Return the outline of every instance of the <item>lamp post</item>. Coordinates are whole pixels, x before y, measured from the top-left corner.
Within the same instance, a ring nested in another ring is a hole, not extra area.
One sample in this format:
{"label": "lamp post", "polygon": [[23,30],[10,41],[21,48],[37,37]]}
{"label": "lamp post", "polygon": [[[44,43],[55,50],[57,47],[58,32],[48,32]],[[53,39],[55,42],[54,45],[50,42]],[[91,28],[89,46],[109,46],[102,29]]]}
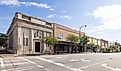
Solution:
{"label": "lamp post", "polygon": [[86,29],[86,25],[84,25],[80,27],[79,30],[79,38],[81,36],[80,33],[82,28],[85,27]]}
{"label": "lamp post", "polygon": [[[81,37],[81,34],[80,33],[82,28],[85,27],[86,29],[86,25],[82,25],[79,29],[79,37]],[[84,49],[82,48],[83,51],[86,51],[86,47],[84,45]]]}

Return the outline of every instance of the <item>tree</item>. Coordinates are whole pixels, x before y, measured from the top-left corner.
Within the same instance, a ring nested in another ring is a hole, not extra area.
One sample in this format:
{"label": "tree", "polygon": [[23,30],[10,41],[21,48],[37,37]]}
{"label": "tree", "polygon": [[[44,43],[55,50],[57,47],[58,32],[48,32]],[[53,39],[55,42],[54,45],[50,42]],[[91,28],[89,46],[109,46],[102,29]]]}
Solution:
{"label": "tree", "polygon": [[74,43],[78,42],[78,37],[72,34],[70,34],[66,37],[67,41],[71,41],[69,42]]}
{"label": "tree", "polygon": [[86,51],[86,46],[89,41],[89,37],[88,37],[84,35],[80,37],[80,45],[84,47],[84,51]]}
{"label": "tree", "polygon": [[91,51],[96,52],[98,52],[99,51],[101,47],[98,45],[96,45],[92,43],[88,44],[87,43],[87,47],[91,49]]}
{"label": "tree", "polygon": [[93,50],[94,44],[90,43],[91,44],[87,44],[87,46],[90,50],[91,48],[91,53]]}
{"label": "tree", "polygon": [[94,52],[98,52],[99,51],[101,47],[98,45],[93,45],[93,50]]}
{"label": "tree", "polygon": [[46,43],[50,48],[50,52],[53,53],[54,45],[58,42],[56,38],[50,37],[44,37],[44,43]]}
{"label": "tree", "polygon": [[116,51],[117,50],[117,46],[115,45],[111,45],[110,44],[109,49],[113,51],[112,52]]}
{"label": "tree", "polygon": [[89,41],[89,37],[88,37],[84,35],[80,37],[80,43],[82,46],[87,45],[87,44]]}
{"label": "tree", "polygon": [[6,40],[7,42],[7,36],[5,34],[1,33],[0,34],[0,46],[6,47],[7,45]]}
{"label": "tree", "polygon": [[72,34],[68,34],[66,38],[67,41],[70,41],[71,44],[74,44],[74,47],[72,46],[69,47],[69,52],[72,53],[73,53],[74,48],[76,53],[77,51],[76,44],[78,41],[78,37]]}

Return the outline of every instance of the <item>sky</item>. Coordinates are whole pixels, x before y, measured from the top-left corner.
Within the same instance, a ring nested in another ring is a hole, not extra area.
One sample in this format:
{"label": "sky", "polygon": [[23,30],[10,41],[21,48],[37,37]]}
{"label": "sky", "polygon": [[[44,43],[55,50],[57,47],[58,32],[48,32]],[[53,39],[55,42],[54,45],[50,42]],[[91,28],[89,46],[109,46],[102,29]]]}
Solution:
{"label": "sky", "polygon": [[24,14],[32,16],[48,21],[60,24],[74,29],[79,30],[80,27],[84,25],[87,25],[87,28],[83,27],[81,31],[85,32],[86,34],[86,35],[100,39],[104,39],[112,42],[116,41],[120,43],[121,43],[121,31],[120,33],[121,27],[121,0],[0,0],[0,33],[6,33],[6,32],[9,27],[16,12],[20,12]]}

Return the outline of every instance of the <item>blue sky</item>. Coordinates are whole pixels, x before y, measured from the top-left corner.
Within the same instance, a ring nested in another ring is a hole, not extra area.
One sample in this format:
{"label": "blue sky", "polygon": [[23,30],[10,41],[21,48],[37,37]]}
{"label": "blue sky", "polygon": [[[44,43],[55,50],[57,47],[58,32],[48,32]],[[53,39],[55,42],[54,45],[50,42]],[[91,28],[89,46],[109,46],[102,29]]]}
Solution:
{"label": "blue sky", "polygon": [[116,41],[116,40],[121,43],[121,32],[120,34],[121,26],[121,1],[119,0],[0,0],[0,32],[5,34],[11,22],[13,17],[14,17],[15,12],[19,12],[36,17],[52,22],[58,23],[71,28],[78,30],[80,26],[85,25],[87,25],[87,27],[82,29],[82,31],[86,33],[88,35],[92,37],[104,39],[111,41]]}

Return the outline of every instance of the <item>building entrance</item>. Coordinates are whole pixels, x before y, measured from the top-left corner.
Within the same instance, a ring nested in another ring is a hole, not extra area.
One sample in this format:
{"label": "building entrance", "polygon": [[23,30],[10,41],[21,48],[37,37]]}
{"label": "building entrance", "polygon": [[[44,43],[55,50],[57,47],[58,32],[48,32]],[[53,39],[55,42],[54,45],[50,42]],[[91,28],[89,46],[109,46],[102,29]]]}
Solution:
{"label": "building entrance", "polygon": [[35,42],[35,52],[40,52],[40,42]]}

